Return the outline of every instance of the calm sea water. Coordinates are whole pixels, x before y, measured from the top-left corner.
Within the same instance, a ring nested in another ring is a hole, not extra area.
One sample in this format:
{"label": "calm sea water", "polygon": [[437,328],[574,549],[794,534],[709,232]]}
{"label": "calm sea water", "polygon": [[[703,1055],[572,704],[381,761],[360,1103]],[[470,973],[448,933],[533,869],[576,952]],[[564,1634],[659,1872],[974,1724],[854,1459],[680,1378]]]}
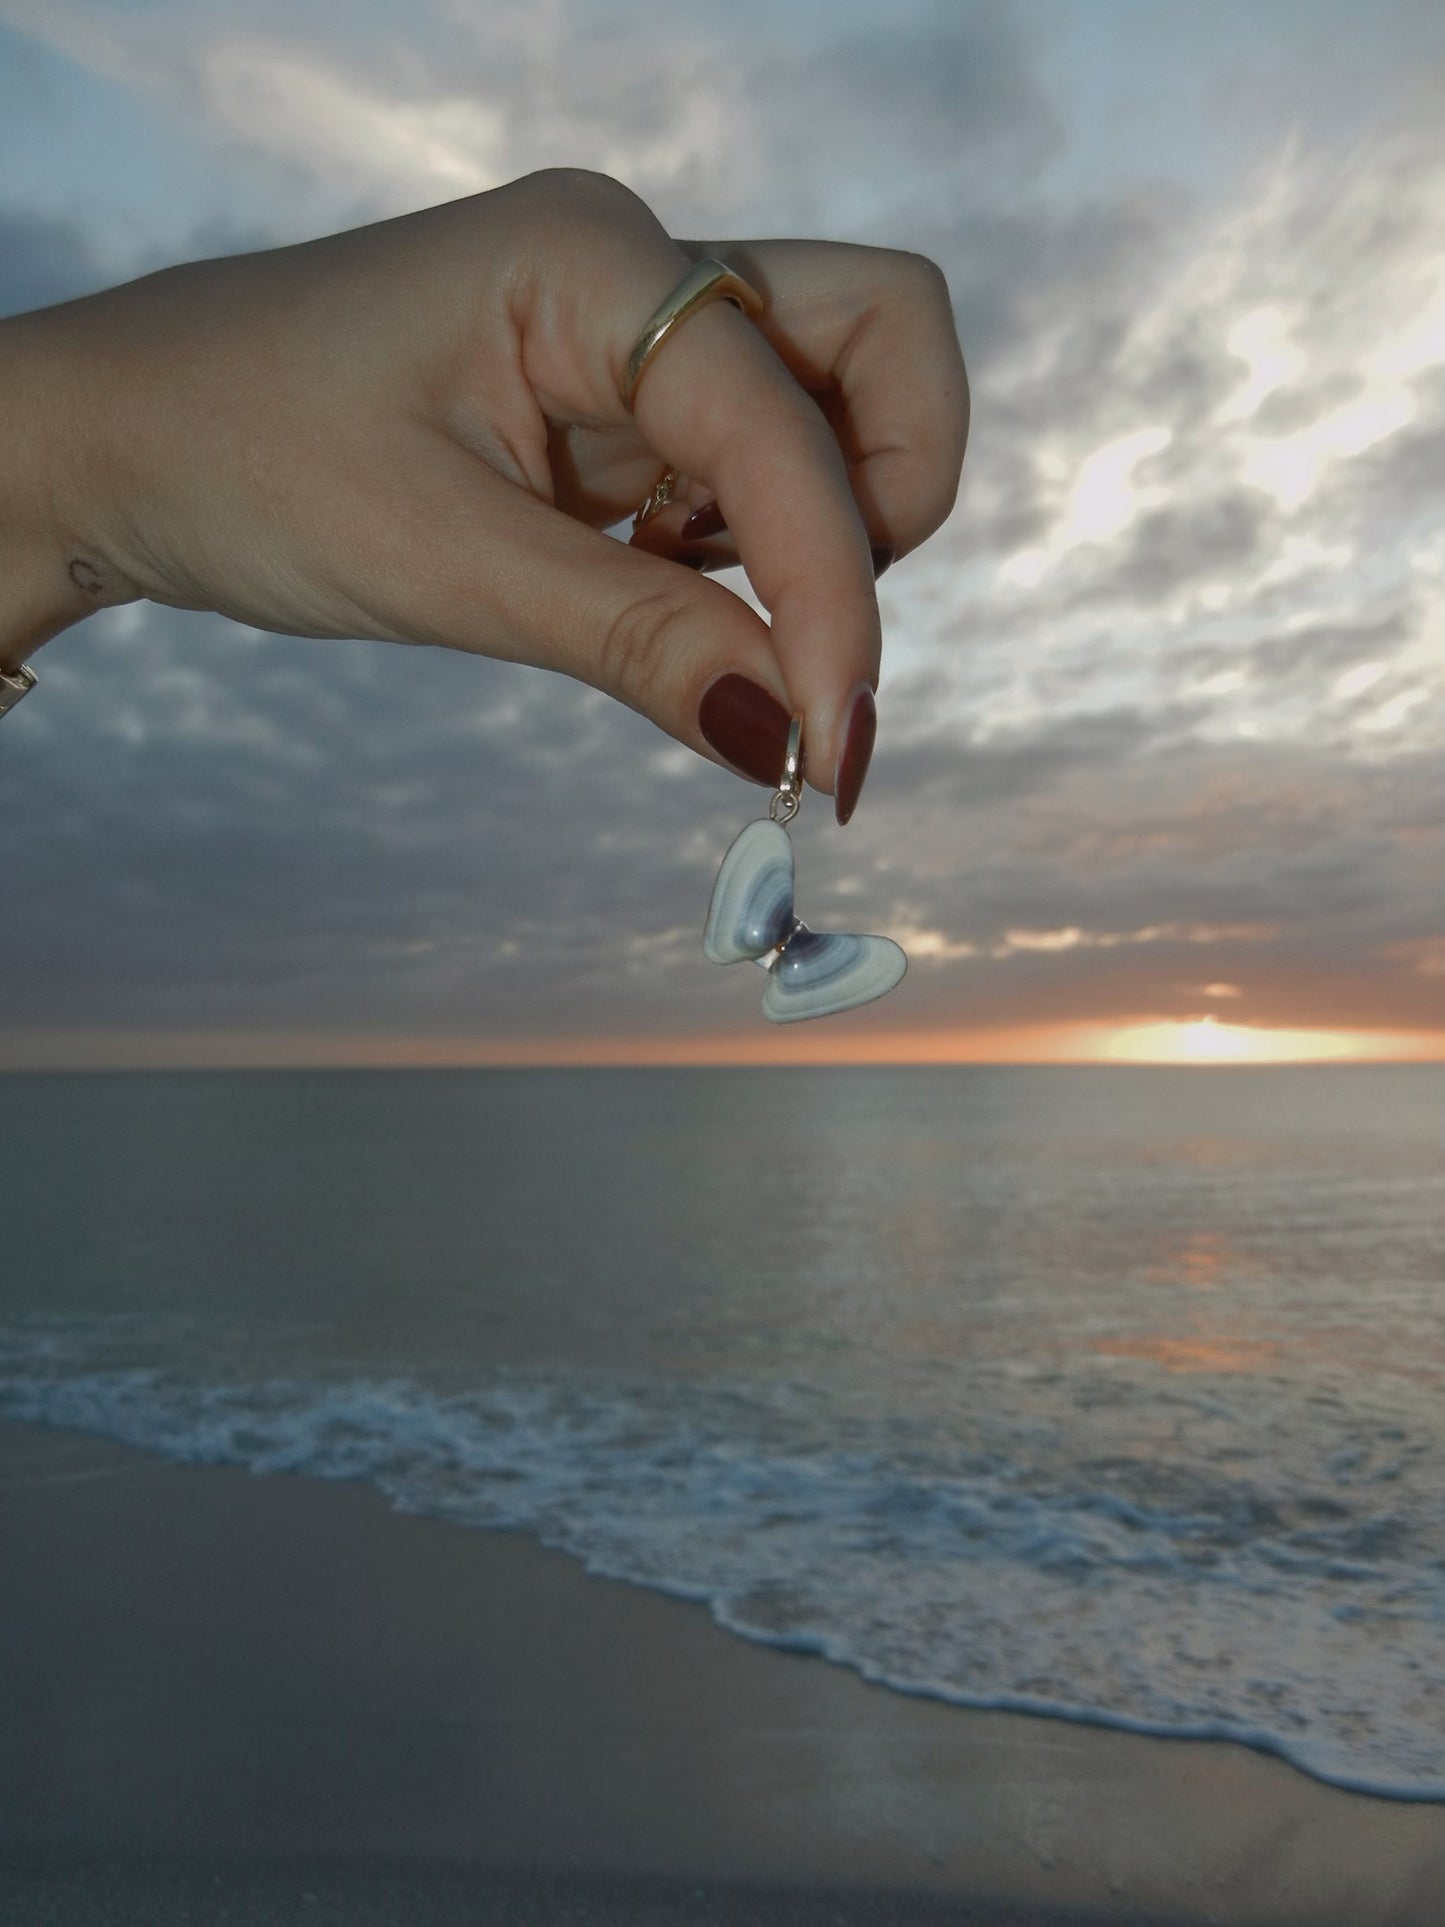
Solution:
{"label": "calm sea water", "polygon": [[0,1416],[96,1431],[172,1457],[374,1482],[400,1506],[478,1526],[519,1526],[602,1571],[699,1599],[736,1633],[826,1655],[897,1689],[1162,1732],[1240,1737],[1339,1783],[1442,1799],[1445,1785],[1445,1074],[1429,1068],[1169,1071],[933,1069],[113,1075],[0,1078]]}

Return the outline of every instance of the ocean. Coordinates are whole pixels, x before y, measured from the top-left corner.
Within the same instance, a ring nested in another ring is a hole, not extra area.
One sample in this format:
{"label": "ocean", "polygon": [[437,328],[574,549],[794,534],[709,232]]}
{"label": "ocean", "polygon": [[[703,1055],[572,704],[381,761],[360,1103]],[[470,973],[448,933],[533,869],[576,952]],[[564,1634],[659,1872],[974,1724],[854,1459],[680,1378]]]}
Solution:
{"label": "ocean", "polygon": [[1445,1071],[1433,1068],[1162,1069],[951,1067],[119,1074],[0,1076],[0,1417],[99,1433],[171,1458],[373,1484],[398,1507],[476,1528],[522,1529],[601,1572],[700,1601],[734,1634],[829,1658],[897,1691],[1156,1733],[1241,1739],[1343,1787],[1445,1799]]}

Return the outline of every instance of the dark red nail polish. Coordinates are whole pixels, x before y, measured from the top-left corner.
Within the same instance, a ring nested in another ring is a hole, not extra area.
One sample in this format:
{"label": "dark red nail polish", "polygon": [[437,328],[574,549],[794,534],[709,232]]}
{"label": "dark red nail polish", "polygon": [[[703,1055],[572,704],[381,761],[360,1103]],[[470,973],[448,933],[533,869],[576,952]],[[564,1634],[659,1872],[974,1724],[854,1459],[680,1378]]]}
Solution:
{"label": "dark red nail polish", "polygon": [[695,511],[681,529],[680,539],[700,540],[726,531],[727,525],[718,503],[713,501]]}
{"label": "dark red nail polish", "polygon": [[896,549],[893,545],[883,544],[872,545],[870,552],[872,559],[875,581],[891,566],[896,557]]}
{"label": "dark red nail polish", "polygon": [[701,571],[707,564],[709,559],[704,553],[694,550],[673,552],[668,558],[686,567]]}
{"label": "dark red nail polish", "polygon": [[766,689],[739,673],[726,673],[710,685],[700,701],[699,730],[709,745],[737,769],[759,782],[775,786],[782,777],[790,724],[789,714]]}
{"label": "dark red nail polish", "polygon": [[872,691],[865,685],[856,695],[852,704],[834,785],[836,819],[840,825],[846,825],[853,814],[866,776],[875,742],[877,724],[876,707]]}

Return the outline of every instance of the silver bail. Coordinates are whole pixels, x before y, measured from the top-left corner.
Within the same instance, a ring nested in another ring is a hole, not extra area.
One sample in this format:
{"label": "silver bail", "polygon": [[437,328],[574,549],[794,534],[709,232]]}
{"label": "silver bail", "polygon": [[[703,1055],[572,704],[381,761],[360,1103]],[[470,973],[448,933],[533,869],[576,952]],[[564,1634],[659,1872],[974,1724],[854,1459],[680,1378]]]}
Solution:
{"label": "silver bail", "polygon": [[13,708],[36,685],[37,679],[34,672],[23,664],[11,672],[0,668],[0,718]]}
{"label": "silver bail", "polygon": [[783,775],[769,806],[769,816],[772,821],[784,825],[791,821],[801,807],[803,778],[803,747],[802,743],[803,713],[794,713],[791,719]]}

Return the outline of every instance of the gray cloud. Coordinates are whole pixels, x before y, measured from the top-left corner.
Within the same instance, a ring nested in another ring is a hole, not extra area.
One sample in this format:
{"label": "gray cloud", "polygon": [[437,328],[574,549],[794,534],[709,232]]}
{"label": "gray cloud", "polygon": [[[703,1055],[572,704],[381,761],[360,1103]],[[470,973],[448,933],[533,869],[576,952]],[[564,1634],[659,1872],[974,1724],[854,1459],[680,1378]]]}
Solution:
{"label": "gray cloud", "polygon": [[[137,1027],[284,1026],[521,1036],[577,1027],[642,1035],[692,1027],[751,1029],[753,1002],[701,962],[697,939],[715,859],[762,795],[709,768],[665,774],[653,729],[582,688],[526,670],[438,652],[255,639],[205,619],[163,614],[121,645],[96,625],[72,638],[64,674],[51,675],[45,723],[8,745],[0,792],[9,821],[23,804],[30,831],[0,857],[5,901],[22,907],[0,944],[11,1003],[41,1029],[74,1021]],[[1015,932],[1079,929],[1108,938],[1161,927],[1187,934],[1044,954],[917,963],[894,1020],[902,1027],[1189,1010],[1202,977],[1242,983],[1248,1016],[1295,1022],[1313,998],[1322,1021],[1379,1021],[1382,982],[1396,1024],[1427,1023],[1435,985],[1380,952],[1429,937],[1431,853],[1419,831],[1441,799],[1433,764],[1373,772],[1330,768],[1324,758],[1167,751],[1175,718],[1119,712],[974,747],[940,737],[879,761],[859,824],[842,840],[813,808],[797,825],[801,908],[820,922],[922,928],[985,950]]]}
{"label": "gray cloud", "polygon": [[34,214],[22,208],[0,205],[0,316],[18,313],[76,298],[105,286],[105,278],[82,227],[76,222]]}
{"label": "gray cloud", "polygon": [[1130,533],[1129,547],[1117,564],[1090,584],[1088,598],[1119,597],[1143,606],[1165,599],[1191,580],[1250,562],[1259,555],[1274,519],[1268,499],[1258,491],[1236,490],[1144,514]]}
{"label": "gray cloud", "polygon": [[1353,523],[1366,538],[1378,543],[1398,541],[1401,525],[1429,518],[1437,526],[1445,498],[1445,370],[1428,372],[1416,385],[1419,413],[1414,421],[1379,446],[1364,451],[1350,472],[1335,477],[1324,508],[1335,523]]}

